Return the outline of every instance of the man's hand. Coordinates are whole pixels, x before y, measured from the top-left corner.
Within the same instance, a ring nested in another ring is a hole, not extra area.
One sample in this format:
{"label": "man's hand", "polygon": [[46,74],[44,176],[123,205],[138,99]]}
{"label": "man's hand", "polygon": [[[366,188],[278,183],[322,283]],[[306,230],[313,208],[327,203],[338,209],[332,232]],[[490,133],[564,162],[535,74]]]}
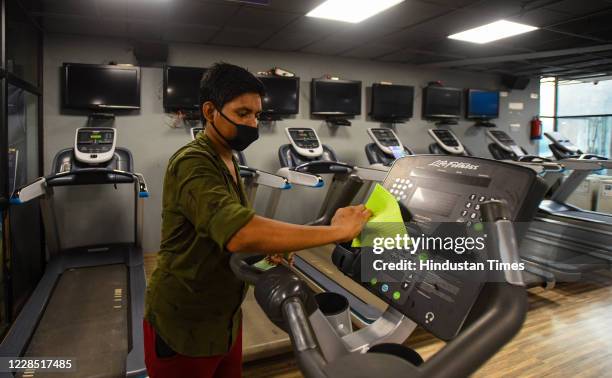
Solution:
{"label": "man's hand", "polygon": [[359,205],[355,206],[350,206],[338,209],[331,221],[331,225],[339,230],[339,238],[338,242],[347,242],[357,237],[372,214],[364,205]]}
{"label": "man's hand", "polygon": [[266,259],[268,263],[274,265],[278,265],[282,263],[285,258],[286,258],[287,263],[291,266],[293,266],[293,260],[294,254],[295,253],[292,252],[284,254],[279,254],[267,255]]}

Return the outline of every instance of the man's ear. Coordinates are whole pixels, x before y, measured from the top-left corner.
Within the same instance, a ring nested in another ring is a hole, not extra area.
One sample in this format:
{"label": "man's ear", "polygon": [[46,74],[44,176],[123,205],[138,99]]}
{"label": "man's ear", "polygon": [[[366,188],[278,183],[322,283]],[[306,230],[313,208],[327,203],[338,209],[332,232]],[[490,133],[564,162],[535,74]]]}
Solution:
{"label": "man's ear", "polygon": [[216,109],[214,105],[211,101],[206,101],[202,106],[202,113],[204,117],[208,122],[212,122],[214,118],[214,114],[216,110]]}

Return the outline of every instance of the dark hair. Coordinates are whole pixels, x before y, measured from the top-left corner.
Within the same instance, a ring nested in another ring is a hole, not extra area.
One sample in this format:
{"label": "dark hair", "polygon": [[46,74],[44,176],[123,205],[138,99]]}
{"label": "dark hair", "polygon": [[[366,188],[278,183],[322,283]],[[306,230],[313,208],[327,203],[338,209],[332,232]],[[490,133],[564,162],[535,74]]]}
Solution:
{"label": "dark hair", "polygon": [[206,125],[206,120],[202,111],[202,107],[205,102],[210,101],[220,110],[225,104],[246,93],[256,93],[263,97],[265,94],[265,88],[263,84],[260,80],[247,70],[241,67],[227,63],[222,62],[218,62],[208,69],[204,75],[200,83],[200,96],[199,100],[202,125]]}

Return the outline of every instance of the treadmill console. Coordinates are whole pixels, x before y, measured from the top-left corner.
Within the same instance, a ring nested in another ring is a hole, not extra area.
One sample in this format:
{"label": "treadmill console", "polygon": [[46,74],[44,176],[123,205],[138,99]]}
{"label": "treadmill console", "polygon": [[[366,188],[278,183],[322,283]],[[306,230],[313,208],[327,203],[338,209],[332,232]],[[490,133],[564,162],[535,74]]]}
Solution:
{"label": "treadmill console", "polygon": [[486,135],[495,143],[504,150],[508,152],[513,153],[518,157],[525,156],[525,154],[522,150],[516,143],[508,134],[503,131],[499,130],[487,130]]}
{"label": "treadmill console", "polygon": [[74,144],[74,151],[75,157],[78,162],[89,164],[100,164],[108,162],[113,158],[116,146],[116,130],[113,128],[93,128],[87,127],[77,129]]}
{"label": "treadmill console", "polygon": [[438,145],[448,153],[452,155],[462,155],[465,153],[465,149],[453,132],[449,130],[443,129],[429,129],[428,131],[431,137],[435,140]]}
{"label": "treadmill console", "polygon": [[[409,236],[432,235],[445,237],[438,228],[454,225],[463,230],[461,235],[480,236],[485,235],[481,222],[480,208],[483,202],[494,199],[506,201],[513,221],[527,221],[531,219],[546,191],[546,186],[533,170],[516,164],[471,157],[424,155],[415,155],[402,158],[396,161],[382,185],[397,199],[399,203],[410,215],[409,219],[403,214]],[[361,266],[368,266],[382,255],[367,253],[360,257],[360,249],[348,249],[340,244],[335,250],[332,258],[337,267],[387,303],[441,339],[450,340],[459,333],[486,280],[487,271],[453,270],[380,270],[368,269],[365,276]],[[434,262],[483,262],[488,256],[485,252],[457,254],[452,251],[422,251],[413,255],[401,250],[386,250],[384,261],[392,263],[407,260],[418,264],[423,257]]]}
{"label": "treadmill console", "polygon": [[561,134],[557,132],[547,132],[543,134],[548,138],[548,139],[552,141],[554,145],[558,147],[562,150],[570,154],[579,154],[581,153],[578,147],[573,144],[568,138],[566,138]]}
{"label": "treadmill console", "polygon": [[199,133],[203,131],[205,129],[202,127],[192,127],[190,130],[190,132],[192,140],[196,140],[195,139]]}
{"label": "treadmill console", "polygon": [[286,134],[293,148],[301,155],[305,157],[312,158],[321,156],[323,153],[323,147],[314,129],[310,128],[285,128]]}
{"label": "treadmill console", "polygon": [[368,128],[367,131],[369,136],[384,153],[391,156],[395,156],[393,150],[395,149],[401,151],[403,154],[404,148],[402,144],[397,136],[393,130],[385,128]]}

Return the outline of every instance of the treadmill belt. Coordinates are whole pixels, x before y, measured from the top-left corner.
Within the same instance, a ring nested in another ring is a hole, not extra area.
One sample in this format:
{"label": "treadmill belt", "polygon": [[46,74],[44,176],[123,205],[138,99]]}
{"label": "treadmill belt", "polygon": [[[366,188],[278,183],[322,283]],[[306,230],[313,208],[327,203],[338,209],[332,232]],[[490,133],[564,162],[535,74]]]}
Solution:
{"label": "treadmill belt", "polygon": [[[127,267],[121,264],[67,270],[61,275],[26,352],[24,357],[54,357],[71,358],[76,367],[75,371],[68,372],[36,370],[32,377],[125,377],[125,363],[128,350],[128,311],[129,301]],[[32,370],[19,376],[29,377]]]}

